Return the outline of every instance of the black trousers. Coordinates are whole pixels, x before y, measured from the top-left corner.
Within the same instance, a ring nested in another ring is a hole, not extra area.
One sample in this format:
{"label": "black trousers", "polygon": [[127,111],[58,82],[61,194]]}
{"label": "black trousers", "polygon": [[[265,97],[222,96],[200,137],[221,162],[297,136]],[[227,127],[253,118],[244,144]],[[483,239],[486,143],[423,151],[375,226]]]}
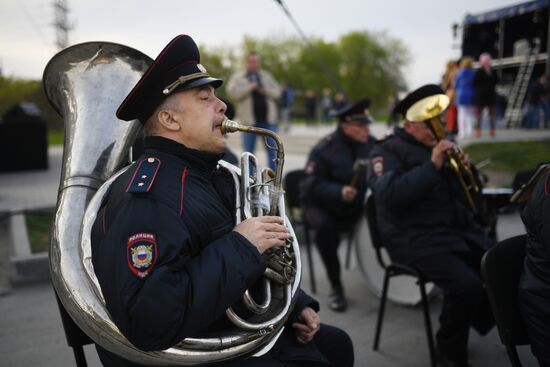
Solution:
{"label": "black trousers", "polygon": [[[311,228],[315,233],[315,240],[325,268],[329,282],[334,290],[339,291],[343,290],[341,279],[341,267],[338,255],[338,250],[340,243],[340,235],[338,229],[345,220],[340,218],[337,219],[334,215],[323,209],[318,207],[308,207],[305,211],[305,219]],[[353,221],[351,218],[349,221]]]}
{"label": "black trousers", "polygon": [[413,263],[413,265],[427,280],[431,281],[441,288],[444,296],[442,308],[439,319],[440,327],[436,334],[438,349],[450,359],[462,362],[468,360],[468,345],[469,328],[472,327],[481,334],[485,335],[495,325],[488,299],[484,290],[480,274],[480,266],[483,252],[480,250],[461,253],[444,253],[427,256]]}
{"label": "black trousers", "polygon": [[[313,341],[306,345],[301,344],[294,338],[293,330],[287,327],[272,350],[267,355],[256,358],[252,358],[219,365],[219,367],[321,367],[329,366],[332,367],[352,367],[354,364],[354,354],[352,342],[348,334],[341,329],[321,323],[321,327],[314,337]],[[113,354],[96,345],[96,348],[103,366],[108,367],[142,367],[144,366],[132,363]]]}
{"label": "black trousers", "polygon": [[541,367],[550,367],[550,304],[550,297],[531,291],[524,289],[519,289],[519,303],[522,316],[525,323],[531,344],[531,349],[533,353],[538,360]]}
{"label": "black trousers", "polygon": [[[291,328],[287,328],[274,348],[274,353],[269,352],[267,356],[256,358],[252,358],[226,365],[224,363],[223,367],[329,367],[352,367],[354,364],[354,355],[352,342],[348,334],[339,328],[324,324],[322,324],[319,330],[316,334],[312,342],[306,345],[301,344],[295,339],[294,332]],[[281,349],[279,343],[284,345]]]}

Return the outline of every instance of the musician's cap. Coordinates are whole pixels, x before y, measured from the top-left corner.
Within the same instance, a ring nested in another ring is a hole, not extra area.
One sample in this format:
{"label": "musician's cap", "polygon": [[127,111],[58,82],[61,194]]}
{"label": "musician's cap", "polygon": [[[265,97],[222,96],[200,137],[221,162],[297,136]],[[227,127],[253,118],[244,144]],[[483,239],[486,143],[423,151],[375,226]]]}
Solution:
{"label": "musician's cap", "polygon": [[369,98],[365,98],[355,103],[350,103],[341,109],[334,112],[333,116],[337,117],[340,123],[345,122],[359,122],[367,124],[371,124],[372,120],[368,111],[371,101]]}
{"label": "musician's cap", "polygon": [[[433,96],[437,95],[441,95],[446,96],[444,91],[442,90],[440,86],[433,84],[428,84],[418,88],[410,93],[396,105],[394,109],[394,113],[399,113],[406,117],[407,115],[407,111],[416,103],[424,98]],[[442,109],[444,110],[447,106]]]}
{"label": "musician's cap", "polygon": [[200,62],[200,55],[198,47],[192,38],[186,35],[179,35],[172,40],[161,52],[127,96],[118,109],[115,115],[120,119],[128,121],[138,119],[144,124],[158,106],[170,95],[174,93],[206,85],[212,85],[215,89],[222,85],[223,81],[210,76],[205,68]]}

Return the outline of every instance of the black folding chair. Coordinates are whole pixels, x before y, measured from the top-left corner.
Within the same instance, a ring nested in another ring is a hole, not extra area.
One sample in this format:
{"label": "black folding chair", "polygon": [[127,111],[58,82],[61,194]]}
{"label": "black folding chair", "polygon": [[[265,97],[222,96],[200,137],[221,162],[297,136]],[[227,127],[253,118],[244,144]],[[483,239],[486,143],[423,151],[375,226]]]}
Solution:
{"label": "black folding chair", "polygon": [[[312,293],[316,294],[316,284],[313,259],[312,258],[312,244],[310,234],[310,228],[304,217],[299,195],[299,182],[305,177],[305,173],[303,169],[299,169],[288,172],[285,176],[283,181],[289,216],[290,219],[294,225],[300,225],[303,231],[310,278],[311,289]],[[338,228],[338,231],[345,234],[347,238],[346,261],[346,269],[349,269],[351,253],[351,248],[353,244],[354,224],[346,224]]]}
{"label": "black folding chair", "polygon": [[88,335],[83,332],[72,319],[60,301],[56,293],[56,297],[59,308],[60,314],[68,345],[72,348],[74,354],[77,367],[87,367],[86,357],[82,346],[89,344],[93,344],[93,342]]}
{"label": "black folding chair", "polygon": [[522,367],[521,363],[515,346],[531,344],[519,311],[518,296],[518,287],[525,257],[526,235],[520,235],[501,241],[487,251],[482,260],[481,268],[483,278],[502,344],[505,345],[511,364],[515,367]]}
{"label": "black folding chair", "polygon": [[380,304],[373,346],[373,350],[378,350],[387,297],[390,278],[395,276],[404,275],[408,275],[416,278],[421,294],[421,301],[430,356],[431,366],[436,367],[436,357],[431,322],[428,299],[425,287],[426,283],[428,283],[418,271],[412,267],[407,265],[394,262],[386,262],[382,255],[382,250],[385,246],[379,234],[376,216],[376,207],[374,198],[372,195],[367,199],[366,208],[367,212],[366,215],[371,238],[371,242],[375,250],[377,259],[381,267],[385,269],[385,272],[382,291],[380,299]]}

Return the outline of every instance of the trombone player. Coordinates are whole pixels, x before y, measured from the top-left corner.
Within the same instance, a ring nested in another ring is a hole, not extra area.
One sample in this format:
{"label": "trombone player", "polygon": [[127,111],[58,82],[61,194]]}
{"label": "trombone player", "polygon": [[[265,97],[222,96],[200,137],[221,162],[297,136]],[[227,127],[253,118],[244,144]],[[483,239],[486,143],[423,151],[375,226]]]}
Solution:
{"label": "trombone player", "polygon": [[483,336],[491,329],[494,323],[480,275],[480,264],[483,253],[493,244],[474,218],[475,186],[475,182],[469,182],[469,177],[461,177],[464,171],[471,173],[472,165],[462,156],[456,156],[454,144],[441,135],[441,117],[450,101],[441,88],[435,85],[425,85],[410,93],[395,107],[395,111],[405,116],[403,126],[395,129],[393,134],[376,144],[370,155],[368,179],[376,203],[379,231],[392,260],[412,266],[423,276],[443,290],[444,299],[440,316],[440,327],[436,334],[437,345],[441,366],[468,367],[468,336],[470,326]]}

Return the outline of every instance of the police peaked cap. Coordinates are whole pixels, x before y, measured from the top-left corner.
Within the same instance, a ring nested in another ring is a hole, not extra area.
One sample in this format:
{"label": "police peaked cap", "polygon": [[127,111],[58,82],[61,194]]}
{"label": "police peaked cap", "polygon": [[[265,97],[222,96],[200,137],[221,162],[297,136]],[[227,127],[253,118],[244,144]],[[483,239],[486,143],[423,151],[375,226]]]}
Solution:
{"label": "police peaked cap", "polygon": [[394,107],[393,112],[395,113],[399,113],[403,116],[406,116],[407,110],[417,102],[424,98],[434,95],[445,94],[445,93],[440,86],[433,84],[428,84],[418,88],[410,93]]}
{"label": "police peaked cap", "polygon": [[197,46],[193,39],[186,35],[179,35],[172,40],[161,52],[117,109],[116,116],[120,119],[128,121],[138,118],[143,124],[151,116],[156,108],[171,94],[189,89],[207,85],[211,85],[216,88],[222,85],[223,81],[210,76],[205,68],[200,63],[200,54]]}
{"label": "police peaked cap", "polygon": [[372,122],[371,118],[366,112],[370,105],[371,101],[369,98],[365,98],[353,104],[351,103],[341,109],[336,111],[334,114],[338,119],[340,123],[345,122],[350,122],[354,121],[368,124]]}

